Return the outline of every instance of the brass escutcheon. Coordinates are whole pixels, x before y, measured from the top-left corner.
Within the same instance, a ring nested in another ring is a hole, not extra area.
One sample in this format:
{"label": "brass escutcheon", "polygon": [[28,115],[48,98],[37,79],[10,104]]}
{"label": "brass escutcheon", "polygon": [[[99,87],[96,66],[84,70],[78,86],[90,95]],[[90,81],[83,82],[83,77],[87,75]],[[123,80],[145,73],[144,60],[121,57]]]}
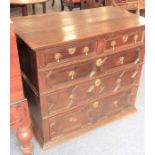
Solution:
{"label": "brass escutcheon", "polygon": [[69,72],[69,75],[73,81],[75,75],[75,71],[73,70]]}
{"label": "brass escutcheon", "polygon": [[56,53],[54,56],[55,60],[58,62],[60,62],[60,59],[62,55],[60,54],[62,53]]}
{"label": "brass escutcheon", "polygon": [[68,51],[69,54],[72,55],[75,53],[76,49],[74,46],[73,48],[69,48]]}
{"label": "brass escutcheon", "polygon": [[101,58],[100,58],[96,60],[96,66],[99,67],[103,64],[101,63],[103,63]]}
{"label": "brass escutcheon", "polygon": [[120,57],[120,64],[124,64],[124,57],[122,57],[124,56]]}
{"label": "brass escutcheon", "polygon": [[93,103],[93,107],[96,108],[99,106],[99,102],[97,101]]}
{"label": "brass escutcheon", "polygon": [[74,94],[72,94],[68,97],[71,99],[73,99],[75,97]]}
{"label": "brass escutcheon", "polygon": [[115,50],[116,42],[114,39],[111,43],[111,45],[113,49],[113,52]]}
{"label": "brass escutcheon", "polygon": [[128,35],[123,35],[122,39],[124,44],[125,43],[128,41]]}
{"label": "brass escutcheon", "polygon": [[95,82],[95,86],[97,87],[101,85],[101,80],[99,79],[98,78]]}
{"label": "brass escutcheon", "polygon": [[70,117],[69,120],[69,122],[76,122],[77,120],[78,119],[74,117]]}
{"label": "brass escutcheon", "polygon": [[138,35],[137,33],[135,36],[134,34],[134,43],[136,44],[139,36]]}
{"label": "brass escutcheon", "polygon": [[87,56],[89,51],[89,46],[88,48],[87,46],[83,48],[83,51],[86,56]]}
{"label": "brass escutcheon", "polygon": [[113,100],[113,105],[116,107],[118,107],[118,101],[116,99],[114,102]]}

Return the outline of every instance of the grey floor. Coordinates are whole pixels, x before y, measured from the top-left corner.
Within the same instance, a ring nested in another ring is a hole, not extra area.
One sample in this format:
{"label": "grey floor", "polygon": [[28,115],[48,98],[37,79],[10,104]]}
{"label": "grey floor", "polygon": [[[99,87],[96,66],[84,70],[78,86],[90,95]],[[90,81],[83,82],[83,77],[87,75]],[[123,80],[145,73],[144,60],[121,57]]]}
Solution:
{"label": "grey floor", "polygon": [[[145,124],[144,119],[145,112],[144,99],[145,90],[144,85],[144,71],[143,71],[139,89],[137,98],[136,102],[137,112],[131,115],[125,117],[106,125],[88,133],[77,138],[72,139],[65,143],[44,151],[41,149],[37,141],[33,138],[32,142],[34,146],[34,150],[33,154],[36,155],[145,155],[145,133],[144,128]],[[11,131],[10,134],[10,139],[11,155],[21,155],[21,151],[19,149],[19,144],[15,136],[15,132]],[[50,5],[51,1],[48,2],[47,6],[48,12],[56,11],[60,11],[60,5],[59,0],[56,0],[56,5],[52,9]],[[22,14],[21,13],[20,9],[14,9],[11,9],[11,17],[19,16]],[[37,4],[37,13],[41,13],[41,6]],[[29,11],[31,14],[31,8],[29,5]]]}

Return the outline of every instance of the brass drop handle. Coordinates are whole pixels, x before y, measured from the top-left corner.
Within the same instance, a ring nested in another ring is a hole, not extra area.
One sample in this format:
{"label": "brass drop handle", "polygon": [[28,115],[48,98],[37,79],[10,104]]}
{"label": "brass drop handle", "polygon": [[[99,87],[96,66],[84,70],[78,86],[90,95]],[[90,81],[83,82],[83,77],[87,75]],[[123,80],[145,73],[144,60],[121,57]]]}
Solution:
{"label": "brass drop handle", "polygon": [[116,99],[114,102],[113,100],[113,105],[116,107],[118,107],[118,101]]}
{"label": "brass drop handle", "polygon": [[138,35],[137,33],[135,36],[134,34],[134,43],[136,44],[139,36]]}
{"label": "brass drop handle", "polygon": [[124,44],[125,43],[128,41],[128,35],[123,35],[122,39]]}
{"label": "brass drop handle", "polygon": [[75,53],[76,49],[74,46],[73,48],[69,48],[68,51],[69,54],[72,55]]}
{"label": "brass drop handle", "polygon": [[83,48],[83,52],[87,57],[89,50],[89,46],[88,48],[87,46]]}
{"label": "brass drop handle", "polygon": [[73,81],[75,75],[75,71],[73,70],[69,72],[69,75]]}
{"label": "brass drop handle", "polygon": [[60,62],[60,58],[62,57],[61,53],[56,53],[54,56],[55,60],[58,62]]}
{"label": "brass drop handle", "polygon": [[92,104],[93,108],[97,108],[99,106],[99,102],[97,101]]}
{"label": "brass drop handle", "polygon": [[96,65],[97,67],[101,67],[101,66],[108,58],[109,57],[104,57],[104,59],[103,59],[100,58],[96,60]]}
{"label": "brass drop handle", "polygon": [[96,61],[96,66],[99,67],[102,65],[102,59],[101,58]]}
{"label": "brass drop handle", "polygon": [[70,117],[69,120],[69,122],[77,122],[77,118],[73,117]]}
{"label": "brass drop handle", "polygon": [[75,95],[74,97],[74,94],[71,94],[69,97],[71,100],[74,99]]}
{"label": "brass drop handle", "polygon": [[111,43],[111,44],[113,51],[115,50],[116,42],[114,39]]}
{"label": "brass drop handle", "polygon": [[95,86],[97,87],[101,85],[101,81],[102,80],[98,79],[96,80],[95,81]]}
{"label": "brass drop handle", "polygon": [[122,56],[123,57],[120,57],[119,61],[120,59],[120,62],[121,65],[124,64],[124,59],[126,59]]}

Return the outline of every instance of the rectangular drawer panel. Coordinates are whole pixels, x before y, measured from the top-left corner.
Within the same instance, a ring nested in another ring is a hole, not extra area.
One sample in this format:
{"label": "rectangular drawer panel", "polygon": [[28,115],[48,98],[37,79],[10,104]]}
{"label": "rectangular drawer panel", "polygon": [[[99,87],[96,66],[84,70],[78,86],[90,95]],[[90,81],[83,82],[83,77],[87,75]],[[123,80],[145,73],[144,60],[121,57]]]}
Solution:
{"label": "rectangular drawer panel", "polygon": [[136,48],[132,49],[117,53],[107,56],[101,57],[97,59],[96,60],[96,66],[98,70],[98,72],[104,72],[109,70],[112,69],[123,66],[130,64],[135,64],[142,63],[144,59],[144,47],[138,48]]}
{"label": "rectangular drawer panel", "polygon": [[124,31],[110,34],[104,36],[103,40],[104,42],[104,52],[116,51],[121,49],[134,47],[140,44],[143,44],[144,42],[144,28],[139,28],[137,29]]}
{"label": "rectangular drawer panel", "polygon": [[81,83],[58,91],[44,95],[40,98],[42,103],[46,103],[48,107],[48,114],[51,115],[70,109],[70,108],[78,106],[95,99],[99,97],[105,96],[109,94],[115,93],[122,90],[122,89],[138,83],[141,70],[141,67],[138,67],[127,70],[124,70],[102,77],[86,82]]}
{"label": "rectangular drawer panel", "polygon": [[67,66],[55,69],[51,69],[46,71],[39,72],[39,86],[40,92],[43,92],[47,90],[54,89],[60,86],[61,87],[66,84],[71,82],[83,79],[90,79],[94,77],[102,74],[111,69],[114,69],[120,66],[122,66],[130,64],[136,64],[140,62],[143,62],[144,52],[144,47],[140,47],[142,48],[136,48],[110,55],[97,58],[98,59],[89,60],[85,62]]}
{"label": "rectangular drawer panel", "polygon": [[49,118],[49,122],[50,134],[51,139],[54,139],[58,137],[64,136],[80,129],[88,126],[94,124],[100,120],[106,119],[108,117],[116,114],[128,107],[133,107],[134,105],[135,96],[133,95],[134,93],[134,91],[130,90],[127,91],[122,93],[115,94],[117,95],[112,96],[102,99],[96,101],[92,103],[85,105],[80,108],[76,109],[73,110],[75,111],[71,111],[68,113],[61,114],[54,117]]}
{"label": "rectangular drawer panel", "polygon": [[39,52],[38,50],[37,60],[38,58],[38,67],[40,68],[44,67],[48,67],[54,64],[63,63],[68,61],[77,60],[77,59],[82,57],[84,58],[88,56],[92,55],[96,53],[97,43],[97,41],[88,41],[90,42],[85,42],[79,43],[74,45],[74,44],[63,47],[59,47],[50,49],[43,50]]}
{"label": "rectangular drawer panel", "polygon": [[134,1],[136,2],[128,2],[127,5],[127,9],[130,10],[134,10],[135,8],[135,11],[138,7],[138,2]]}
{"label": "rectangular drawer panel", "polygon": [[56,69],[52,69],[44,72],[40,72],[39,75],[40,81],[42,81],[42,87],[40,87],[42,91],[47,90],[56,87],[59,85],[62,85],[68,83],[66,82],[70,82],[81,79],[82,78],[89,78],[89,76],[93,71],[94,75],[96,73],[95,70],[94,65],[91,60],[86,62],[80,63],[73,65],[69,65],[69,66]]}

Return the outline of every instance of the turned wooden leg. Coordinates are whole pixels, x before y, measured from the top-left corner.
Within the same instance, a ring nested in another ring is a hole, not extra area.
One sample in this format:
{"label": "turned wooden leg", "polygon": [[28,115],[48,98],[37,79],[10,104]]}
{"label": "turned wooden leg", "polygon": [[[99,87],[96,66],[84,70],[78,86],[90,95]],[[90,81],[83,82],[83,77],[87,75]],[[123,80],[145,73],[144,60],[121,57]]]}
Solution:
{"label": "turned wooden leg", "polygon": [[51,6],[53,7],[55,3],[55,0],[52,0],[52,2]]}
{"label": "turned wooden leg", "polygon": [[46,13],[46,3],[42,3],[43,9],[43,13]]}
{"label": "turned wooden leg", "polygon": [[24,5],[22,7],[22,14],[23,16],[27,16],[28,14],[27,7],[28,6]]}
{"label": "turned wooden leg", "polygon": [[25,127],[23,128],[19,128],[16,135],[18,140],[19,140],[19,141],[21,145],[20,147],[22,152],[23,152],[24,155],[32,155],[33,147],[33,145],[31,143],[32,136],[32,132],[30,128],[29,127]]}
{"label": "turned wooden leg", "polygon": [[64,11],[64,7],[63,0],[61,0],[61,11]]}
{"label": "turned wooden leg", "polygon": [[71,12],[74,8],[74,3],[71,3],[71,5],[70,3],[68,7],[69,9]]}
{"label": "turned wooden leg", "polygon": [[36,13],[35,8],[35,4],[32,4],[32,8],[34,16]]}

